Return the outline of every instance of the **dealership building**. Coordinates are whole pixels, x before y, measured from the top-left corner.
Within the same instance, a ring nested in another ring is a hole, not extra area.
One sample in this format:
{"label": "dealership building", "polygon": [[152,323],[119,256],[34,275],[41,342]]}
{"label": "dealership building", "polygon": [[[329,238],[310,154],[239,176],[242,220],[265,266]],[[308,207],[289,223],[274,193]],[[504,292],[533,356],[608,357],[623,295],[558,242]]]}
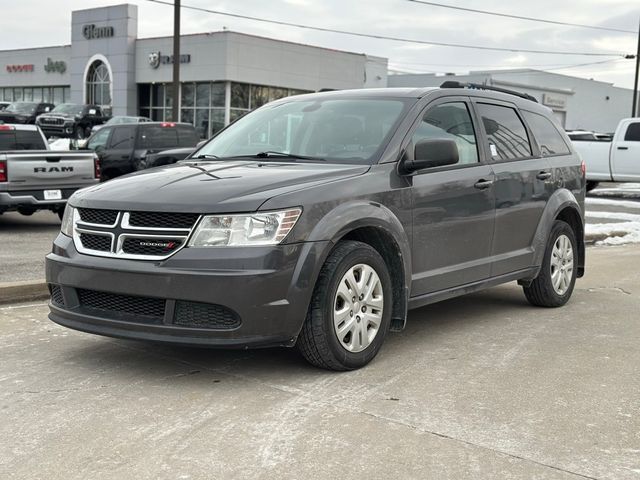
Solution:
{"label": "dealership building", "polygon": [[609,83],[533,69],[513,69],[509,70],[479,71],[464,75],[406,74],[392,75],[388,77],[388,87],[436,87],[447,81],[454,81],[480,84],[514,90],[532,95],[540,103],[550,108],[562,126],[569,131],[582,129],[603,132],[613,132],[621,118],[630,117],[634,90],[616,87]]}
{"label": "dealership building", "polygon": [[185,35],[181,37],[180,73],[181,85],[180,99],[172,99],[172,37],[137,39],[138,21],[137,5],[123,4],[72,12],[70,45],[0,51],[0,101],[41,101],[54,103],[85,103],[101,105],[114,115],[142,115],[157,120],[171,121],[173,101],[179,101],[181,120],[194,124],[202,137],[207,137],[243,114],[269,101],[286,96],[328,89],[342,89],[387,86],[387,59],[288,42],[227,31]]}

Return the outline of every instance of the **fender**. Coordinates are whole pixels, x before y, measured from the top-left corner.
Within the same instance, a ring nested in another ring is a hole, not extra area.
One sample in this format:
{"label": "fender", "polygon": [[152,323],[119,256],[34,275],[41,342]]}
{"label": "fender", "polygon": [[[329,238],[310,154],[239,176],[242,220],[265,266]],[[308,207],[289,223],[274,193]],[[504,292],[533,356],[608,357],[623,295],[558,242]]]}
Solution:
{"label": "fender", "polygon": [[400,302],[394,302],[392,317],[392,330],[401,330],[405,326],[408,309],[408,301],[411,282],[411,249],[409,239],[402,224],[395,214],[388,208],[376,202],[359,200],[341,204],[329,212],[318,222],[309,235],[308,240],[314,242],[329,241],[319,256],[317,269],[314,273],[314,284],[317,279],[321,267],[337,242],[346,235],[359,228],[366,227],[377,227],[392,237],[399,251],[403,270],[402,274],[403,282],[402,289]]}
{"label": "fender", "polygon": [[578,276],[582,276],[581,272],[584,268],[585,251],[584,236],[584,215],[581,205],[572,192],[567,189],[559,189],[553,193],[546,205],[545,209],[539,222],[532,244],[534,250],[533,261],[533,265],[537,267],[534,274],[529,278],[523,280],[530,280],[536,277],[542,264],[546,246],[553,222],[557,219],[559,213],[567,207],[572,208],[581,220],[581,232],[576,232],[578,247]]}

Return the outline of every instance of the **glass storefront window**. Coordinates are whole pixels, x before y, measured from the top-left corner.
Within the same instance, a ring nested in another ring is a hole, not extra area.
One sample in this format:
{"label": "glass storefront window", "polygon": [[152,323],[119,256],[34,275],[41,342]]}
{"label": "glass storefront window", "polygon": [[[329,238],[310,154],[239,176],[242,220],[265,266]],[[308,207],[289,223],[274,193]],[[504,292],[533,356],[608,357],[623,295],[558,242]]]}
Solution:
{"label": "glass storefront window", "polygon": [[270,87],[269,90],[270,101],[276,100],[288,96],[288,90],[285,88],[280,88]]}
{"label": "glass storefront window", "polygon": [[211,84],[212,94],[212,98],[211,107],[225,107],[225,102],[226,90],[224,82],[215,82]]}
{"label": "glass storefront window", "polygon": [[248,113],[249,113],[249,110],[239,109],[233,109],[233,107],[230,111],[230,122],[233,122]]}
{"label": "glass storefront window", "polygon": [[169,84],[165,84],[164,87],[165,104],[164,105],[166,108],[171,109],[173,105],[173,86]]}
{"label": "glass storefront window", "polygon": [[255,109],[269,102],[269,88],[264,86],[252,85],[251,88],[251,107]]}
{"label": "glass storefront window", "polygon": [[162,106],[164,103],[164,86],[161,84],[151,84],[151,106]]}
{"label": "glass storefront window", "polygon": [[60,105],[58,104],[64,103],[64,89],[61,87],[54,87],[53,90],[53,103],[56,105]]}
{"label": "glass storefront window", "polygon": [[23,99],[24,101],[28,101],[30,102],[34,100],[33,97],[33,89],[31,88],[24,88],[23,91]]}
{"label": "glass storefront window", "polygon": [[201,139],[202,138],[207,138],[209,135],[209,109],[195,109],[195,127]]}
{"label": "glass storefront window", "polygon": [[194,118],[194,109],[181,109],[181,116],[180,121],[183,122],[193,124]]}
{"label": "glass storefront window", "polygon": [[150,85],[138,85],[138,100],[139,106],[144,107],[151,107],[151,90]]}
{"label": "glass storefront window", "polygon": [[183,83],[181,86],[181,107],[193,107],[195,98],[195,91],[194,84],[190,83]]}
{"label": "glass storefront window", "polygon": [[18,88],[14,88],[13,97],[14,97],[13,100],[16,101],[22,101],[23,97],[22,93],[22,89]]}
{"label": "glass storefront window", "polygon": [[231,108],[238,108],[249,109],[249,84],[231,83]]}
{"label": "glass storefront window", "polygon": [[197,83],[196,86],[196,107],[209,107],[210,97],[210,83]]}
{"label": "glass storefront window", "polygon": [[224,108],[215,108],[210,110],[210,115],[211,131],[209,136],[214,134],[223,129],[225,125],[224,122],[225,119]]}

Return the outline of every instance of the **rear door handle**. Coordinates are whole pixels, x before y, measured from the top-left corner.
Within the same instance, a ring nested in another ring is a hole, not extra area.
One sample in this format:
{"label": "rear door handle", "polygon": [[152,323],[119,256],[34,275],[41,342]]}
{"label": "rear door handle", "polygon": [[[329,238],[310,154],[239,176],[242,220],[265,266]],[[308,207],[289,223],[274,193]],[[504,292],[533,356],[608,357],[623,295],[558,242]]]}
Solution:
{"label": "rear door handle", "polygon": [[536,176],[537,179],[542,180],[548,180],[553,175],[549,172],[544,171],[540,171]]}
{"label": "rear door handle", "polygon": [[624,146],[618,146],[617,149],[620,150],[628,150],[628,147]]}
{"label": "rear door handle", "polygon": [[492,182],[494,181],[490,180],[481,179],[474,184],[474,187],[478,189],[486,189],[490,187],[494,183]]}

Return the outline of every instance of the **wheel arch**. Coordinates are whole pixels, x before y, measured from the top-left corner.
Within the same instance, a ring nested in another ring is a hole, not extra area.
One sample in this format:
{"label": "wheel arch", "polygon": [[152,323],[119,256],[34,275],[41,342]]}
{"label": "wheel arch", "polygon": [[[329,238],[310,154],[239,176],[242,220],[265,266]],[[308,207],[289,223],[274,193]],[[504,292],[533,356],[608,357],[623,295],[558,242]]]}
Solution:
{"label": "wheel arch", "polygon": [[411,276],[411,253],[409,241],[404,228],[397,216],[389,208],[374,202],[349,202],[339,206],[324,216],[317,224],[309,236],[310,241],[330,240],[318,263],[319,267],[314,279],[315,284],[320,269],[333,248],[342,240],[354,240],[362,242],[371,246],[382,256],[388,268],[392,279],[393,303],[391,330],[396,331],[402,330],[405,326],[408,309],[408,301]]}
{"label": "wheel arch", "polygon": [[585,256],[584,220],[583,209],[573,193],[566,189],[562,189],[555,192],[548,201],[535,234],[533,244],[534,251],[533,264],[539,267],[542,263],[547,241],[554,221],[561,220],[569,224],[572,228],[575,234],[578,248],[577,277],[579,278],[584,275],[585,267]]}

